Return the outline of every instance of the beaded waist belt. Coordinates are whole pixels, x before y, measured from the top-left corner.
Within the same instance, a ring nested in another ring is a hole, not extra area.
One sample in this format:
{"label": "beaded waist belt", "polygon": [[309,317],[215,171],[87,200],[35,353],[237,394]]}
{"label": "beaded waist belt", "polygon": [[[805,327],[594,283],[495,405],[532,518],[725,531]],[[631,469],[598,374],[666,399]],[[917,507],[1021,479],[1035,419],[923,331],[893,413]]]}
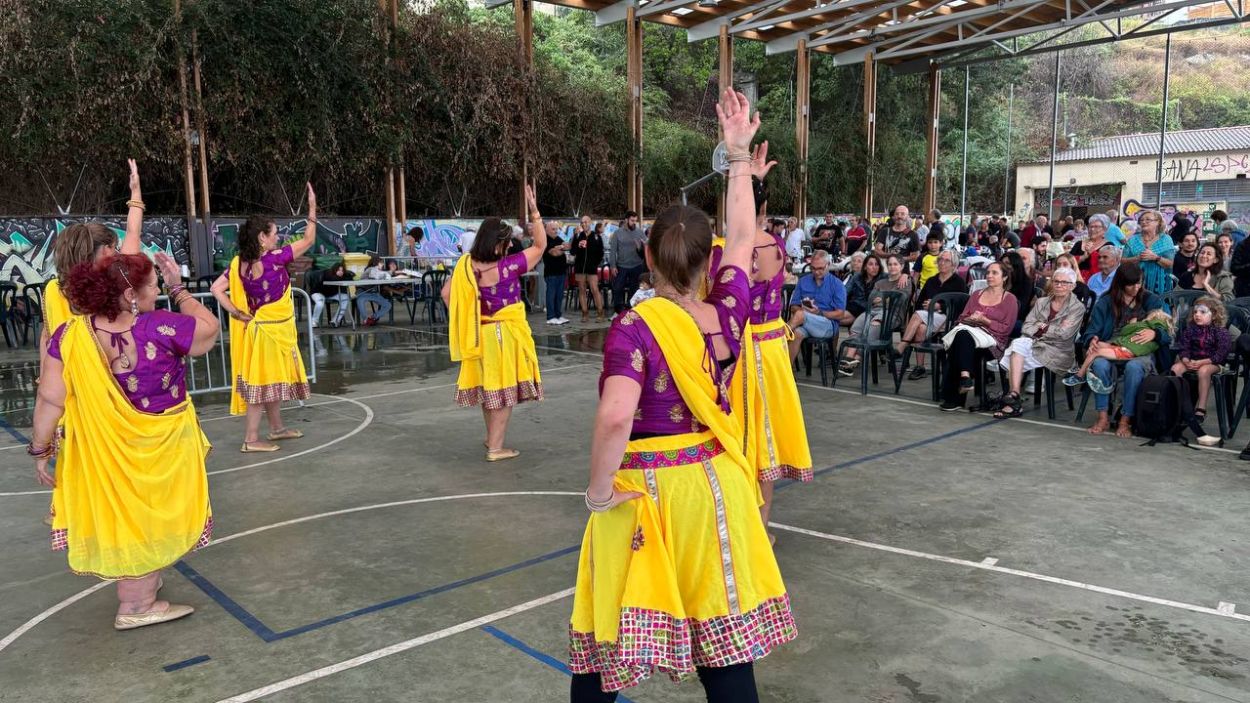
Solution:
{"label": "beaded waist belt", "polygon": [[712,438],[704,442],[688,447],[662,451],[626,451],[619,468],[623,469],[653,469],[702,463],[723,453],[724,449],[719,440]]}

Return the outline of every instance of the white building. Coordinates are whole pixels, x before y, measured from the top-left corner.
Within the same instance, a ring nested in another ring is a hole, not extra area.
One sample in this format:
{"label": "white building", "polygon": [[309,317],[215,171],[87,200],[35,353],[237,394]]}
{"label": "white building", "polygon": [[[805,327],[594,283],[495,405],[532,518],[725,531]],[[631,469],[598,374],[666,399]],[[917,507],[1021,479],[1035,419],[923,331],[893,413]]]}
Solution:
{"label": "white building", "polygon": [[[1128,215],[1143,206],[1152,207],[1157,203],[1160,140],[1158,133],[1114,136],[1092,140],[1087,144],[1057,152],[1055,162],[1053,215],[1058,217],[1070,214],[1079,218],[1114,208]],[[1163,166],[1162,205],[1199,212],[1221,209],[1242,223],[1250,217],[1250,126],[1232,127],[1177,131],[1165,135]],[[1049,159],[1017,164],[1015,214],[1020,219],[1048,211]]]}

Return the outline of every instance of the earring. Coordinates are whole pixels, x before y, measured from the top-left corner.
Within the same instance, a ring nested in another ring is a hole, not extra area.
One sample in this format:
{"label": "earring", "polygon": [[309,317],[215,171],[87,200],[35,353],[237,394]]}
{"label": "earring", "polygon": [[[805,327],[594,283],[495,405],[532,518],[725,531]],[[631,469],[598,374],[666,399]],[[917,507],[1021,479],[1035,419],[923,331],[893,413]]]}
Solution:
{"label": "earring", "polygon": [[132,299],[131,304],[131,309],[132,315],[137,316],[139,312],[138,306],[136,301],[138,300]]}

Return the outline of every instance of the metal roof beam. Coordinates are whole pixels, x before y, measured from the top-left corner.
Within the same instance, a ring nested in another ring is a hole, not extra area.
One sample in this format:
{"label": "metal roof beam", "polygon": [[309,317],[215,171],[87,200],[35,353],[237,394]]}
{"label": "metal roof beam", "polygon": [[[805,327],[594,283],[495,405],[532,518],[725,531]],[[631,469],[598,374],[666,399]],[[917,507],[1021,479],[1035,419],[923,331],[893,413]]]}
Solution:
{"label": "metal roof beam", "polygon": [[643,18],[656,14],[666,13],[679,8],[693,4],[698,0],[661,0],[649,3],[639,8],[636,12],[636,17]]}
{"label": "metal roof beam", "polygon": [[[987,34],[982,30],[961,40],[951,40],[933,44],[902,49],[891,48],[879,49],[875,46],[862,47],[835,55],[839,64],[862,60],[865,51],[874,51],[877,59],[897,58],[941,51],[945,49],[966,48],[969,42],[984,44],[1056,29],[1064,30],[1074,26],[1081,26],[1102,20],[1134,16],[1149,13],[1163,12],[1198,5],[1211,4],[1222,0],[1175,0],[1144,7],[1140,6],[1101,13],[1095,12],[1085,12],[1069,21],[1063,20],[1051,23]],[[1095,6],[1095,10],[1117,0],[1105,0],[1102,4]]]}
{"label": "metal roof beam", "polygon": [[688,42],[694,42],[718,36],[720,27],[727,24],[732,24],[732,21],[747,15],[751,15],[751,19],[755,19],[782,7],[793,0],[776,0],[771,3],[759,3],[748,6],[693,26],[687,29]]}
{"label": "metal roof beam", "polygon": [[1005,11],[1023,8],[1030,10],[1039,5],[1047,4],[1052,0],[1004,0],[993,5],[977,7],[970,10],[957,11],[934,17],[927,17],[892,25],[881,25],[867,30],[861,29],[845,34],[825,36],[812,43],[812,47],[821,46],[851,39],[880,36],[879,35],[905,32],[915,29],[937,25],[944,29],[981,17],[999,14]]}
{"label": "metal roof beam", "polygon": [[484,0],[484,5],[485,9],[493,9],[504,5],[511,4],[512,0]]}
{"label": "metal roof beam", "polygon": [[[805,10],[777,16],[764,20],[753,20],[734,26],[732,32],[739,33],[770,24],[780,24],[784,23],[839,11],[847,10],[862,6],[881,3],[881,0],[840,0],[842,1],[827,2]],[[915,0],[907,0],[911,2]]]}
{"label": "metal roof beam", "polygon": [[595,26],[600,27],[615,23],[625,21],[628,9],[631,7],[637,8],[638,4],[637,0],[621,0],[595,12]]}

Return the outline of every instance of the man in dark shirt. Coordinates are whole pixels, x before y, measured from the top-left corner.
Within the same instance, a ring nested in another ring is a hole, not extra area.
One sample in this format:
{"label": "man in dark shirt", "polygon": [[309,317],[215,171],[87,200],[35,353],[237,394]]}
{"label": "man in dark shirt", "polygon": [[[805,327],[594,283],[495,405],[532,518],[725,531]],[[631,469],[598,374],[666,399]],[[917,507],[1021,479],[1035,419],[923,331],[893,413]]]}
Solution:
{"label": "man in dark shirt", "polygon": [[897,205],[891,213],[891,222],[883,225],[878,229],[873,241],[873,251],[883,258],[892,254],[897,255],[902,259],[905,274],[910,272],[910,264],[918,258],[921,246],[918,235],[911,227],[911,220],[909,210],[905,205]]}
{"label": "man in dark shirt", "polygon": [[813,248],[835,253],[841,248],[842,228],[835,222],[833,212],[828,212],[824,215],[824,219],[812,232]]}
{"label": "man in dark shirt", "polygon": [[546,291],[546,302],[547,324],[560,325],[570,322],[561,315],[567,278],[567,265],[566,254],[572,246],[559,236],[559,227],[556,222],[548,220],[545,224],[547,233],[547,248],[542,257]]}

